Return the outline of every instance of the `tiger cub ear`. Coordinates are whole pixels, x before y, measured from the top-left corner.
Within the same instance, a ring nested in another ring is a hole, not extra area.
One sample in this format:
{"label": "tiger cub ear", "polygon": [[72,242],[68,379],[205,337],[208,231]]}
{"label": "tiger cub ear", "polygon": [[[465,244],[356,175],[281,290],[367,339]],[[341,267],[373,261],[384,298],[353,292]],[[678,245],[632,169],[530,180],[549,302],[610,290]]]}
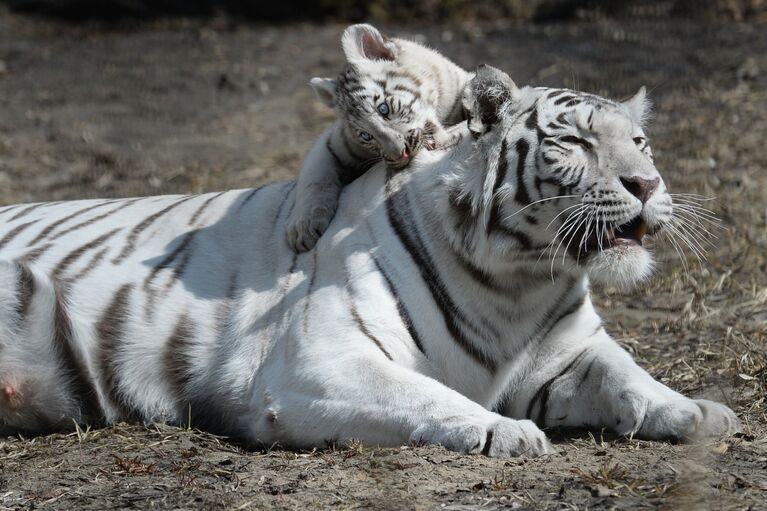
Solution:
{"label": "tiger cub ear", "polygon": [[368,24],[358,24],[347,27],[342,36],[342,47],[348,61],[352,62],[362,60],[379,60],[392,61],[396,60],[397,54],[397,48],[395,44],[386,38],[374,27]]}
{"label": "tiger cub ear", "polygon": [[650,116],[652,106],[647,94],[646,87],[642,86],[634,96],[627,100],[622,102],[622,106],[626,109],[634,122],[643,127],[645,123]]}
{"label": "tiger cub ear", "polygon": [[467,83],[463,95],[463,106],[468,118],[468,126],[475,138],[486,132],[500,120],[505,110],[510,107],[519,90],[510,77],[505,73],[496,68],[486,65],[480,65],[476,70],[473,78]]}
{"label": "tiger cub ear", "polygon": [[320,101],[327,106],[333,108],[336,88],[337,84],[336,80],[329,78],[314,77],[310,80],[310,84],[315,93]]}

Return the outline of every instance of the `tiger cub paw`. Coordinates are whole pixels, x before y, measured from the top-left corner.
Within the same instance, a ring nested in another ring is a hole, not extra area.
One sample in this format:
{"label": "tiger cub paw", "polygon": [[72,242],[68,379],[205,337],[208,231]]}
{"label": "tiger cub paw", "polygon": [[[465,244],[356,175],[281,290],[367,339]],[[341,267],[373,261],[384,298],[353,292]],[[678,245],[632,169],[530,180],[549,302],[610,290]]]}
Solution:
{"label": "tiger cub paw", "polygon": [[288,246],[296,253],[302,253],[311,250],[327,229],[334,215],[334,211],[327,207],[323,206],[312,206],[314,207],[300,208],[297,207],[288,219],[286,230]]}

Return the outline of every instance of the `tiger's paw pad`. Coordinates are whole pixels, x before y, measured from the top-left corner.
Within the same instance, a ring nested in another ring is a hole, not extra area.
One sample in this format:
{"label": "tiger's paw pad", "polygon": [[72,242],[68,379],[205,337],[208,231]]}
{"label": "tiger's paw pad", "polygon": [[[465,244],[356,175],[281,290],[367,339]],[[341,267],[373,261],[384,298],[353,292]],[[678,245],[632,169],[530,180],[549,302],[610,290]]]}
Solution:
{"label": "tiger's paw pad", "polygon": [[302,253],[311,250],[327,229],[333,217],[333,213],[330,209],[323,207],[314,207],[307,211],[303,212],[294,212],[288,220],[286,230],[288,244],[293,251],[297,253]]}
{"label": "tiger's paw pad", "polygon": [[688,442],[707,438],[729,436],[741,430],[740,421],[733,411],[724,405],[712,401],[702,400],[681,399],[650,407],[640,432],[642,437],[654,439],[676,439]]}

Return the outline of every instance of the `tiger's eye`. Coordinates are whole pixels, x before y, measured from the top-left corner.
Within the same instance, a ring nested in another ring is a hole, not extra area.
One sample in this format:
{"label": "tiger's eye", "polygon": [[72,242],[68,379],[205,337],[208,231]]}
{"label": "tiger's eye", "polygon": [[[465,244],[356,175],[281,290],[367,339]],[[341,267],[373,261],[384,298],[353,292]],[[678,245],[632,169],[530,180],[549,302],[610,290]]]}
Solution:
{"label": "tiger's eye", "polygon": [[391,112],[387,103],[383,102],[378,105],[377,109],[380,114],[385,116],[389,114]]}
{"label": "tiger's eye", "polygon": [[370,134],[366,132],[362,131],[359,133],[359,137],[363,140],[365,141],[369,141],[373,138],[371,134]]}

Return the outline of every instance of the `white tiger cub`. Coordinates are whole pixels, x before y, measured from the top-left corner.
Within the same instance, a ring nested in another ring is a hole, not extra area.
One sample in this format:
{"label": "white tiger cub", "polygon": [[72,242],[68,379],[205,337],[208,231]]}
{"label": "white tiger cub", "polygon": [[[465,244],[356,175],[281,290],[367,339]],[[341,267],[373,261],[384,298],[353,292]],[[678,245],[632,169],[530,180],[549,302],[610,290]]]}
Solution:
{"label": "white tiger cub", "polygon": [[327,228],[335,212],[342,187],[355,179],[380,158],[393,168],[404,168],[423,145],[432,148],[449,144],[451,139],[443,126],[451,126],[463,120],[461,95],[469,76],[467,72],[437,52],[411,41],[385,37],[374,27],[364,23],[347,27],[342,36],[342,47],[348,62],[338,79],[313,78],[310,83],[319,98],[336,111],[337,119],[317,140],[306,156],[297,181],[297,203],[287,224],[288,243],[298,253],[310,250]]}
{"label": "white tiger cub", "polygon": [[[552,451],[542,427],[587,426],[654,439],[726,435],[738,431],[738,419],[727,407],[707,400],[690,400],[650,377],[607,333],[589,298],[589,278],[627,283],[645,277],[651,262],[642,240],[670,223],[675,207],[651,158],[641,123],[645,102],[641,94],[624,104],[565,89],[517,88],[505,73],[481,66],[467,89],[466,103],[471,119],[458,128],[462,139],[448,150],[420,152],[406,172],[393,172],[380,163],[344,189],[332,226],[311,253],[296,255],[285,242],[284,228],[298,197],[293,183],[204,195],[23,205],[0,208],[0,422],[6,431],[48,431],[75,419],[97,425],[122,420],[168,420],[243,438],[250,442],[308,448],[355,438],[369,444],[438,443],[457,451],[495,456],[538,455]],[[545,265],[536,264],[553,242],[570,246]]]}

